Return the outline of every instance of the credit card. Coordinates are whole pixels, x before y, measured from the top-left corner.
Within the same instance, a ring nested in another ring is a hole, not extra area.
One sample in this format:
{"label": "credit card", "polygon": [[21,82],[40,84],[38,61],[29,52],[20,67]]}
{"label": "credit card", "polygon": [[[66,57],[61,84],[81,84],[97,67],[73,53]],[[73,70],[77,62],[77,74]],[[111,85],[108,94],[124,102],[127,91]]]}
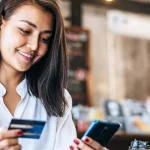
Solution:
{"label": "credit card", "polygon": [[15,119],[13,118],[10,123],[8,130],[15,129],[19,129],[23,131],[23,133],[20,137],[19,135],[19,138],[26,138],[39,139],[41,135],[46,122],[45,121],[29,120],[19,119]]}

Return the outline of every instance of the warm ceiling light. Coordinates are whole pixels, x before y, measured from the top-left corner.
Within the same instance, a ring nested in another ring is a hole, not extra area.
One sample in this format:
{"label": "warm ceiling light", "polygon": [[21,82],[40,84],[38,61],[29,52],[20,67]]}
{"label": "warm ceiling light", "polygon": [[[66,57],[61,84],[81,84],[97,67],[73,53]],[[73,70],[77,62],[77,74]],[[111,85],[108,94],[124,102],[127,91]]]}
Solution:
{"label": "warm ceiling light", "polygon": [[107,2],[113,2],[115,0],[104,0]]}

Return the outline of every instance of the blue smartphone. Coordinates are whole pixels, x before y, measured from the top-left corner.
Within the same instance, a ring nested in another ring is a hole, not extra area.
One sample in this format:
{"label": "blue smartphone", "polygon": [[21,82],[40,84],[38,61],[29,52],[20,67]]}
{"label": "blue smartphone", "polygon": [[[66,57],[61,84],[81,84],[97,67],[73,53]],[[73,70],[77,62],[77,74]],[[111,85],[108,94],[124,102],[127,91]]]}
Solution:
{"label": "blue smartphone", "polygon": [[83,137],[87,136],[98,142],[100,144],[105,147],[109,142],[113,136],[117,131],[120,127],[120,124],[119,123],[109,122],[105,122],[97,120],[93,122],[85,133],[81,139],[82,141]]}

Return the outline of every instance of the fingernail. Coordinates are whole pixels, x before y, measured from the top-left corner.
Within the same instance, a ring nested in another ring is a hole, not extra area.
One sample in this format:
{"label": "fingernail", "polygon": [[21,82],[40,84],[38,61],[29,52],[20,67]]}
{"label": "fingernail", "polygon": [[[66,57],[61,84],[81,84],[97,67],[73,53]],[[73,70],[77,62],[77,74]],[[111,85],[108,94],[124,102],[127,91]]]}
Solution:
{"label": "fingernail", "polygon": [[78,145],[79,145],[79,141],[78,140],[74,140],[74,143]]}
{"label": "fingernail", "polygon": [[74,147],[72,146],[69,147],[71,148],[69,149],[74,150]]}
{"label": "fingernail", "polygon": [[84,140],[87,142],[89,142],[89,139],[87,138]]}
{"label": "fingernail", "polygon": [[23,133],[23,131],[19,131],[18,130],[17,135],[22,135]]}

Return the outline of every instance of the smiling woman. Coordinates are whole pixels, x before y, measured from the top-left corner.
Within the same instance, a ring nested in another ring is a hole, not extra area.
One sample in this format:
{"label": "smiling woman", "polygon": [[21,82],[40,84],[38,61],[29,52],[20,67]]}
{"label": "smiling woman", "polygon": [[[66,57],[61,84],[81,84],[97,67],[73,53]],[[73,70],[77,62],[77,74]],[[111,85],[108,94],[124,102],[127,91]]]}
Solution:
{"label": "smiling woman", "polygon": [[[36,6],[28,4],[24,6],[20,6],[12,16],[10,16],[8,20],[6,18],[2,19],[1,32],[1,55],[5,59],[1,61],[1,65],[3,66],[7,63],[8,66],[18,71],[22,71],[20,72],[27,71],[34,64],[36,63],[47,53],[48,49],[48,42],[50,39],[52,33],[53,27],[53,18],[52,13],[45,12],[41,9]],[[11,38],[8,39],[8,37],[14,37],[13,39]],[[33,10],[31,12],[27,11],[29,10]],[[9,57],[13,58],[15,59],[9,59],[11,58]],[[42,19],[37,19],[40,18]]]}
{"label": "smiling woman", "polygon": [[[46,121],[46,125],[39,141],[30,140],[26,140],[18,137],[23,134],[23,130],[9,130],[1,128],[0,131],[0,149],[23,150],[65,150],[70,149],[79,150],[103,150],[104,148],[96,142],[89,138],[84,139],[84,142],[76,138],[76,133],[71,114],[72,101],[69,93],[65,90],[66,86],[67,70],[68,66],[67,63],[66,54],[65,35],[63,21],[61,13],[57,4],[54,0],[1,0],[0,5],[0,11],[1,15],[0,22],[0,96],[1,94],[0,101],[4,101],[0,105],[0,127],[7,127],[12,118],[36,120]],[[88,145],[92,142],[92,147]]]}

